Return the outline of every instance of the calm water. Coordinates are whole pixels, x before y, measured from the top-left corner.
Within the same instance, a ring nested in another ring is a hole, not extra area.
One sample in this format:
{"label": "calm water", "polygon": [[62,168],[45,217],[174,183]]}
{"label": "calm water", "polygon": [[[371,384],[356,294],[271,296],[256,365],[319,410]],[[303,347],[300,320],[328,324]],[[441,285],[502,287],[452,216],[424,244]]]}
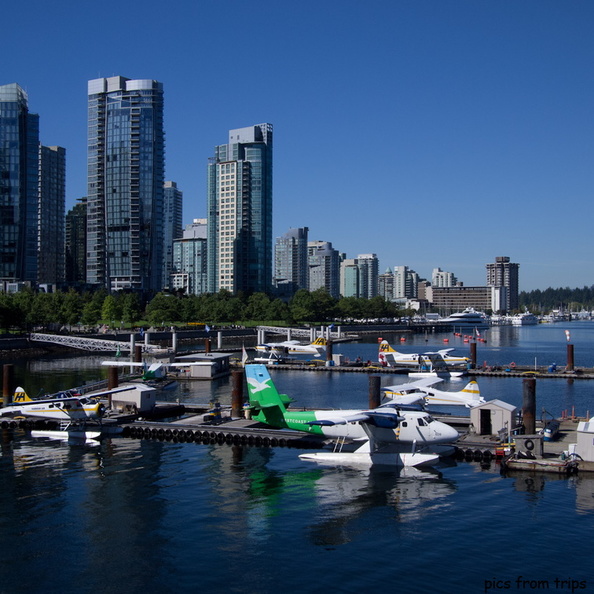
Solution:
{"label": "calm water", "polygon": [[[96,446],[66,446],[16,435],[2,442],[0,505],[0,592],[281,592],[370,592],[376,590],[407,593],[554,592],[594,592],[590,546],[594,517],[594,477],[561,478],[520,474],[502,477],[497,466],[463,462],[431,472],[362,470],[321,466],[299,460],[297,450],[245,448],[113,439]],[[479,346],[480,356],[491,364],[519,363],[565,364],[565,327],[570,328],[577,366],[593,366],[594,324],[573,323],[525,328],[495,328],[488,331],[488,344]],[[304,405],[345,407],[366,406],[369,380],[366,374],[273,372],[278,387]],[[101,375],[88,357],[31,362],[16,370],[20,381],[30,392],[65,381],[55,390]],[[582,414],[592,407],[592,381],[537,380],[537,405],[557,413],[573,405]],[[204,402],[213,396],[229,402],[229,380],[210,383],[195,382],[171,391],[168,397]],[[480,379],[482,395],[521,405],[522,379]],[[335,352],[376,360],[377,341],[335,346]],[[418,337],[398,347],[407,352],[443,348],[442,336]],[[404,377],[383,375],[382,386],[405,381]],[[461,353],[469,347],[449,341]],[[450,390],[465,385],[450,383]]]}

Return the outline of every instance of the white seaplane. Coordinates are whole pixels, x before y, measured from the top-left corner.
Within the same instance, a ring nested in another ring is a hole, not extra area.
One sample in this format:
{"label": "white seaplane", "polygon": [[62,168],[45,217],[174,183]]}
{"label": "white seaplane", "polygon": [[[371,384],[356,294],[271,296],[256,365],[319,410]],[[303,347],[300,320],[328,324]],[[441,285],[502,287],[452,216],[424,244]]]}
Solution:
{"label": "white seaplane", "polygon": [[[427,412],[403,410],[396,404],[390,403],[375,409],[363,410],[337,410],[289,411],[287,407],[291,400],[288,396],[279,394],[265,365],[254,364],[245,366],[248,386],[249,400],[253,419],[277,428],[286,428],[340,440],[340,451],[308,453],[299,456],[304,459],[337,464],[358,465],[429,466],[438,462],[439,458],[437,451],[445,444],[452,444],[458,437],[458,432],[447,424],[434,420]],[[355,443],[355,449],[349,452],[345,442],[347,438]]]}
{"label": "white seaplane", "polygon": [[437,361],[442,362],[449,366],[460,366],[467,365],[469,361],[469,357],[464,357],[449,355],[455,348],[442,349],[436,352],[414,353],[407,354],[396,351],[386,340],[382,340],[379,345],[378,359],[381,365],[385,367],[402,366],[422,366],[427,363]]}
{"label": "white seaplane", "polygon": [[325,338],[319,337],[310,344],[303,344],[296,340],[291,340],[274,343],[266,343],[258,344],[255,348],[257,352],[264,353],[268,353],[272,352],[282,354],[311,354],[316,357],[320,357],[325,353],[327,342]]}
{"label": "white seaplane", "polygon": [[444,380],[440,378],[426,378],[411,383],[389,386],[383,388],[384,395],[389,401],[398,405],[405,406],[447,405],[460,406],[471,408],[480,404],[485,403],[485,399],[480,395],[480,391],[477,381],[471,380],[461,391],[443,391],[432,387],[436,384]]}
{"label": "white seaplane", "polygon": [[18,387],[15,391],[13,398],[13,402],[0,409],[0,416],[22,416],[63,421],[83,421],[100,419],[105,413],[105,405],[99,401],[100,397],[120,390],[116,389],[95,393],[91,396],[73,395],[69,392],[63,392],[48,398],[40,399],[31,399],[22,387]]}

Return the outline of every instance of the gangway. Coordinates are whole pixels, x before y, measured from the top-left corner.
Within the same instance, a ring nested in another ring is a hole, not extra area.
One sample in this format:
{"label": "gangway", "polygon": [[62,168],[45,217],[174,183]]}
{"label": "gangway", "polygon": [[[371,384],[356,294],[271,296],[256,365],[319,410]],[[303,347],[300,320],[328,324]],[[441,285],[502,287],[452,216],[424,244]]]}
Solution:
{"label": "gangway", "polygon": [[[92,338],[88,338],[72,335],[60,335],[37,333],[31,333],[29,336],[32,341],[48,342],[61,345],[67,347],[80,349],[90,351],[133,351],[134,347],[134,340],[127,341],[109,340]],[[145,343],[140,343],[142,347],[142,351],[147,353],[162,352],[166,352],[167,350],[158,345],[154,345]]]}

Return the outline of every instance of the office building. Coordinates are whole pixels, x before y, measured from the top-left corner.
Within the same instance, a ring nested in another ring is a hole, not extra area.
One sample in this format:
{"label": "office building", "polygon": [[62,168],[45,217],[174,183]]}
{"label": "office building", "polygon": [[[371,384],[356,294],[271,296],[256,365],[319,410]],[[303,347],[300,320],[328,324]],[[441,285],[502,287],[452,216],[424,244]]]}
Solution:
{"label": "office building", "polygon": [[166,181],[164,185],[164,221],[163,244],[163,254],[164,258],[162,287],[168,287],[170,282],[170,278],[173,268],[173,241],[182,237],[183,230],[182,226],[183,214],[183,193],[178,188],[176,182],[170,181]]}
{"label": "office building", "polygon": [[434,268],[432,272],[432,278],[431,283],[433,287],[451,287],[457,285],[457,280],[454,274],[450,272],[443,271],[439,268]]}
{"label": "office building", "polygon": [[360,298],[360,272],[357,260],[345,258],[340,262],[340,297],[351,297]]}
{"label": "office building", "polygon": [[65,236],[65,272],[66,282],[71,285],[84,285],[86,282],[86,248],[87,204],[86,197],[78,200],[76,205],[68,211],[66,215]]}
{"label": "office building", "polygon": [[508,313],[519,309],[519,264],[515,263],[511,263],[509,257],[496,257],[495,263],[486,264],[487,280],[487,286],[497,288],[502,287],[506,287],[505,304],[504,310],[499,313]]}
{"label": "office building", "polygon": [[39,115],[29,113],[27,94],[17,83],[0,86],[0,279],[22,282],[36,282],[38,267],[39,138]]}
{"label": "office building", "polygon": [[194,219],[193,223],[185,227],[182,238],[173,240],[173,266],[170,283],[171,288],[189,294],[198,295],[207,292],[207,219]]}
{"label": "office building", "polygon": [[55,284],[63,283],[65,279],[65,222],[66,152],[64,148],[56,146],[40,146],[39,159],[38,244],[38,283]]}
{"label": "office building", "polygon": [[323,288],[333,297],[340,298],[340,256],[338,251],[332,247],[331,242],[317,241],[309,241],[308,246],[309,288],[310,292]]}
{"label": "office building", "polygon": [[119,76],[91,80],[88,84],[88,185],[87,208],[87,279],[89,283],[105,287],[110,291],[126,289],[150,294],[162,288],[163,268],[164,170],[163,85],[155,80],[132,80]]}
{"label": "office building", "polygon": [[289,229],[283,236],[276,238],[275,251],[275,258],[274,281],[277,293],[284,298],[290,298],[300,289],[308,289],[308,255],[307,251],[308,235],[308,227]]}
{"label": "office building", "polygon": [[392,301],[394,298],[394,274],[389,266],[384,273],[379,275],[377,280],[378,290],[378,294],[382,297],[387,301]]}
{"label": "office building", "polygon": [[215,156],[209,159],[207,183],[208,257],[208,292],[217,292],[222,289],[235,293],[239,291],[249,294],[256,292],[270,292],[272,287],[272,181],[273,135],[272,125],[266,123],[229,131],[229,143],[215,147]]}
{"label": "office building", "polygon": [[357,263],[359,271],[359,297],[369,299],[378,295],[378,281],[379,261],[376,254],[361,254],[357,256]]}

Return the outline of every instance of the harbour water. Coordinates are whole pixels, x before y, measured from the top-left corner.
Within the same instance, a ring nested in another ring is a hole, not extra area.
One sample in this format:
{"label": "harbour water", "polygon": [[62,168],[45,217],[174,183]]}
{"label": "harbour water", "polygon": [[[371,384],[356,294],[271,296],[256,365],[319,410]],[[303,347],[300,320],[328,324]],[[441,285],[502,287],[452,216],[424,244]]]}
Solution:
{"label": "harbour water", "polygon": [[[519,473],[502,476],[496,463],[456,462],[429,472],[326,467],[298,459],[298,451],[285,448],[250,448],[114,438],[95,446],[69,446],[18,435],[3,434],[0,500],[0,592],[269,592],[369,592],[377,589],[405,593],[556,592],[594,592],[590,546],[594,520],[594,476],[586,474],[565,478]],[[479,358],[491,365],[566,363],[565,329],[570,329],[576,366],[594,367],[594,324],[587,321],[519,328],[501,327],[486,331],[487,344],[478,343]],[[288,372],[272,371],[277,386],[304,406],[347,408],[367,406],[368,374],[357,373]],[[101,373],[92,356],[18,363],[16,378],[33,395],[42,387],[49,391],[76,385]],[[593,408],[591,380],[537,379],[537,411],[543,408],[554,414],[573,407],[581,416]],[[230,403],[230,381],[181,383],[162,398],[204,402],[214,397]],[[521,405],[522,378],[480,378],[481,394]],[[394,346],[407,352],[453,347],[465,354],[469,346],[448,335],[449,345],[443,344],[444,335],[415,336]],[[333,349],[350,357],[377,360],[377,338],[365,343],[343,343]],[[382,386],[403,382],[407,376],[382,375]],[[445,388],[460,388],[452,382]]]}

